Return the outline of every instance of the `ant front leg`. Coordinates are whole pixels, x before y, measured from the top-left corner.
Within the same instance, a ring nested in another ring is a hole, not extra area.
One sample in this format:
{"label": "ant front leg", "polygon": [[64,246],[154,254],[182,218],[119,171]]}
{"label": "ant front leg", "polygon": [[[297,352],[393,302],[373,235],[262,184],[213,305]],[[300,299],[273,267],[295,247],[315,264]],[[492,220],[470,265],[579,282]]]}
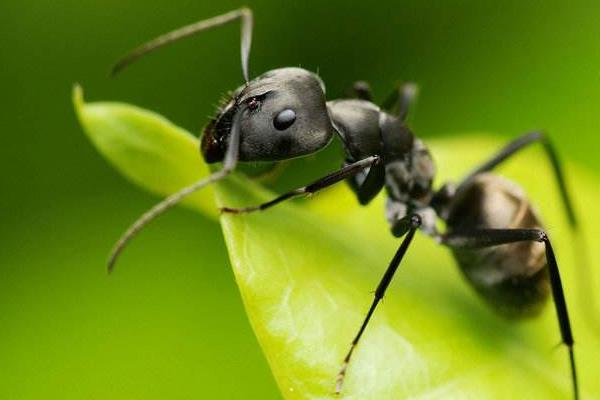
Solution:
{"label": "ant front leg", "polygon": [[449,247],[471,249],[483,248],[518,242],[531,241],[542,242],[545,246],[545,251],[552,293],[563,344],[568,348],[572,382],[575,400],[579,398],[577,375],[573,348],[574,342],[558,265],[551,243],[546,233],[539,229],[477,229],[465,232],[455,232],[445,235],[442,239],[442,243]]}
{"label": "ant front leg", "polygon": [[[361,205],[365,205],[375,198],[375,196],[383,189],[385,182],[385,167],[382,163],[371,166],[367,171],[363,170],[348,178],[348,183],[351,189],[356,195],[358,200]],[[351,162],[347,161],[346,165],[351,165]]]}
{"label": "ant front leg", "polygon": [[375,155],[347,165],[339,170],[317,180],[308,185],[298,188],[283,194],[270,201],[258,205],[240,208],[236,208],[224,207],[220,209],[221,212],[226,213],[238,214],[259,211],[272,207],[288,199],[296,197],[315,193],[332,185],[357,174],[367,168],[377,165],[380,161],[380,157]]}
{"label": "ant front leg", "polygon": [[351,357],[371,318],[378,304],[382,299],[412,240],[416,231],[422,225],[421,217],[417,214],[412,214],[406,216],[395,222],[394,226],[400,237],[405,236],[402,242],[385,272],[375,292],[373,301],[364,320],[351,344],[350,348],[344,359],[342,367],[337,375],[336,384],[336,395],[341,392],[347,369],[349,365]]}

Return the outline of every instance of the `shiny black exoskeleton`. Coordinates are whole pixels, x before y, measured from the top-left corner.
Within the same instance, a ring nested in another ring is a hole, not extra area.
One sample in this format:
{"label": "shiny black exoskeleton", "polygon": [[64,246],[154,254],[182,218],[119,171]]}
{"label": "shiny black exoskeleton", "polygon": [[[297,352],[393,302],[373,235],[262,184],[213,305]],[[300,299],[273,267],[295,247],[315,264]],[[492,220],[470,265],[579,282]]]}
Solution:
{"label": "shiny black exoskeleton", "polygon": [[[433,158],[424,143],[415,137],[405,122],[410,104],[416,93],[416,85],[408,84],[400,87],[380,106],[373,102],[368,85],[363,82],[355,83],[353,98],[326,101],[324,83],[316,74],[300,68],[282,68],[269,71],[251,80],[248,75],[248,61],[251,41],[252,13],[247,9],[239,9],[168,33],[136,49],[116,64],[113,72],[117,72],[144,54],[189,35],[239,19],[242,23],[242,66],[245,83],[237,89],[206,127],[201,142],[201,151],[206,163],[223,162],[223,169],[169,197],[146,213],[128,229],[116,245],[109,262],[109,270],[127,242],[149,221],[190,194],[227,176],[240,162],[285,160],[312,154],[326,147],[334,138],[342,143],[344,158],[340,169],[310,184],[288,192],[266,203],[244,208],[225,208],[221,211],[236,214],[264,210],[290,198],[316,192],[343,180],[347,181],[361,205],[367,204],[384,189],[387,195],[386,214],[393,236],[404,238],[375,291],[375,297],[360,328],[354,338],[337,377],[336,392],[340,394],[347,369],[353,352],[418,230],[451,249],[465,277],[489,305],[504,316],[515,318],[535,316],[552,292],[563,343],[568,347],[575,399],[578,393],[572,334],[558,267],[551,243],[531,205],[522,190],[513,183],[492,173],[495,167],[529,144],[541,142],[552,165],[570,223],[575,228],[576,221],[557,156],[548,138],[539,131],[527,134],[510,143],[474,170],[458,184],[447,183],[438,188],[432,187],[435,171]],[[438,232],[437,220],[445,221],[446,232]]]}

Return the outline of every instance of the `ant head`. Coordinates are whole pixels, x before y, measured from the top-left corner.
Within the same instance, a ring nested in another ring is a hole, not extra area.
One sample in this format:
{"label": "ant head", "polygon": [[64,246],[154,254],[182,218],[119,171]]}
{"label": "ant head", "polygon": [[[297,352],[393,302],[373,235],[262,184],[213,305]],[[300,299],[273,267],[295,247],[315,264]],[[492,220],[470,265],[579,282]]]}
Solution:
{"label": "ant head", "polygon": [[237,20],[241,21],[241,50],[242,72],[246,84],[235,91],[233,97],[219,112],[204,131],[201,148],[205,160],[210,163],[223,161],[223,168],[168,197],[141,216],[122,236],[113,249],[107,267],[111,271],[119,255],[130,240],[149,222],[189,195],[224,178],[235,169],[237,161],[282,160],[313,153],[328,145],[333,135],[333,129],[325,103],[324,85],[317,75],[299,68],[287,68],[272,70],[250,81],[248,65],[251,42],[253,19],[251,9],[241,8],[236,10],[191,24],[167,33],[141,45],[117,61],[110,72],[113,76],[140,58],[164,46],[206,30]]}
{"label": "ant head", "polygon": [[241,51],[242,71],[246,84],[235,91],[232,99],[220,110],[218,114],[205,129],[200,149],[207,163],[224,161],[231,135],[232,127],[236,128],[235,145],[230,157],[234,166],[236,161],[274,161],[293,158],[313,153],[325,147],[330,141],[333,135],[333,129],[326,106],[323,83],[317,75],[300,68],[285,68],[273,70],[249,81],[248,65],[251,42],[253,19],[251,9],[241,8],[224,14],[188,25],[160,36],[138,47],[123,57],[113,67],[110,74],[114,75],[143,56],[169,44],[203,31],[237,20],[241,20]]}
{"label": "ant head", "polygon": [[234,116],[239,118],[240,140],[239,161],[274,161],[288,159],[311,154],[323,148],[331,141],[333,130],[326,106],[324,84],[317,75],[301,68],[282,68],[270,71],[254,79],[235,91],[232,98],[220,111],[204,130],[201,146],[201,150],[206,162],[211,163],[223,161]]}

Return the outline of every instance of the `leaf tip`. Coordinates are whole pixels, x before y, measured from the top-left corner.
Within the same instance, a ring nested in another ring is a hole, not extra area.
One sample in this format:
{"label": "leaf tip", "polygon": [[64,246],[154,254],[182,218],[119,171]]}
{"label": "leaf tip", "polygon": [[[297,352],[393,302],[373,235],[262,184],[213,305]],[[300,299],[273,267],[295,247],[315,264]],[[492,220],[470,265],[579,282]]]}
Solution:
{"label": "leaf tip", "polygon": [[84,103],[83,90],[82,86],[78,83],[73,84],[72,95],[72,101],[76,111],[79,113],[80,110]]}

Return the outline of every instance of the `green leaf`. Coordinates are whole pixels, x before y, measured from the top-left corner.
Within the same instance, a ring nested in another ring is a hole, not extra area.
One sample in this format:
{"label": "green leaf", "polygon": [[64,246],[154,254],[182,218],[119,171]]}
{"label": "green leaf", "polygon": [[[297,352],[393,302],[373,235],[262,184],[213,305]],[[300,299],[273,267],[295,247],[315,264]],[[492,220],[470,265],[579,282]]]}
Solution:
{"label": "green leaf", "polygon": [[[97,149],[117,170],[134,183],[153,193],[163,196],[170,194],[200,179],[208,174],[208,168],[201,158],[197,139],[185,130],[176,126],[159,114],[127,104],[115,102],[104,102],[84,103],[81,86],[75,86],[73,90],[73,101],[77,115],[85,133]],[[215,219],[218,214],[214,206],[213,188],[208,188],[185,199],[182,204],[195,209]]]}
{"label": "green leaf", "polygon": [[[285,399],[334,399],[335,376],[372,299],[372,293],[400,241],[390,236],[383,214],[383,195],[367,207],[359,207],[350,192],[343,184],[307,200],[290,201],[263,213],[220,217],[236,278],[251,323]],[[442,399],[571,398],[571,388],[566,351],[562,348],[552,350],[560,339],[555,313],[550,303],[539,318],[521,322],[507,321],[495,315],[463,280],[449,252],[423,235],[417,236],[353,357],[341,397],[348,399]],[[84,105],[76,93],[75,102],[85,129],[101,152],[123,173],[139,184],[164,195],[201,176],[189,173],[190,168],[205,171],[191,153],[198,148],[196,140],[158,116],[131,106],[109,103]],[[595,379],[600,364],[598,331],[592,330],[593,294],[599,291],[598,277],[573,258],[572,245],[578,242],[566,225],[558,194],[546,161],[539,150],[528,150],[499,170],[523,184],[541,210],[558,255],[576,341],[576,353],[583,398],[599,398],[600,380]],[[440,182],[448,178],[456,179],[502,144],[483,134],[428,142],[440,169]],[[586,218],[581,218],[586,238],[598,237],[600,228],[592,223],[600,219],[600,210],[592,206],[600,195],[598,178],[569,163],[568,174],[578,210],[586,210]],[[218,205],[237,206],[254,204],[274,196],[250,179],[235,175],[217,186]],[[205,191],[187,204],[204,213],[215,213]],[[149,170],[161,172],[157,179]],[[599,261],[593,253],[592,266]]]}
{"label": "green leaf", "polygon": [[[251,322],[285,399],[314,399],[333,398],[335,377],[344,356],[372,300],[372,293],[399,243],[389,233],[383,215],[383,198],[366,208],[360,208],[345,187],[340,186],[310,200],[308,209],[289,202],[259,215],[222,216],[223,229],[237,280]],[[487,308],[462,279],[449,252],[423,235],[417,237],[389,290],[386,298],[375,314],[352,360],[343,393],[347,399],[452,398],[494,399],[519,398],[571,398],[571,387],[566,350],[561,348],[551,351],[560,340],[554,309],[550,304],[541,317],[520,323],[503,320]],[[515,158],[507,173],[526,184],[532,198],[536,199],[548,221],[549,232],[557,249],[576,339],[576,355],[584,398],[598,398],[600,383],[594,378],[600,365],[598,331],[593,331],[584,308],[593,294],[575,295],[582,285],[575,282],[578,276],[590,280],[571,257],[573,237],[566,226],[555,185],[541,153],[532,150]],[[445,176],[461,177],[456,172],[468,168],[499,147],[500,143],[482,139],[478,137],[431,141],[433,152]],[[268,198],[255,192],[248,183],[229,182],[219,185],[218,196],[220,205],[249,205]],[[598,180],[572,167],[569,173],[580,210],[600,195]],[[598,236],[598,229],[586,221],[599,221],[599,210],[587,210],[592,214],[582,220],[589,237]],[[596,293],[600,287],[596,279],[593,284]]]}

